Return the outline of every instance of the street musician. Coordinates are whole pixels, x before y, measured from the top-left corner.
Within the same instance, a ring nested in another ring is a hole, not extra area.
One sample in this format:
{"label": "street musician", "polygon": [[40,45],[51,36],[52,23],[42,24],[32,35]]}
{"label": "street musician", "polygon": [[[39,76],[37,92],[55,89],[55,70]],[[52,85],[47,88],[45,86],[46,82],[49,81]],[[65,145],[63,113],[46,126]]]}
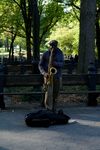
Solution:
{"label": "street musician", "polygon": [[60,86],[62,75],[62,69],[64,62],[64,57],[63,53],[58,47],[58,41],[54,40],[53,40],[49,42],[49,46],[50,46],[48,50],[45,52],[44,52],[42,57],[39,63],[39,68],[40,72],[44,77],[45,96],[44,100],[44,104],[45,108],[54,112],[56,111],[57,98],[59,94]]}

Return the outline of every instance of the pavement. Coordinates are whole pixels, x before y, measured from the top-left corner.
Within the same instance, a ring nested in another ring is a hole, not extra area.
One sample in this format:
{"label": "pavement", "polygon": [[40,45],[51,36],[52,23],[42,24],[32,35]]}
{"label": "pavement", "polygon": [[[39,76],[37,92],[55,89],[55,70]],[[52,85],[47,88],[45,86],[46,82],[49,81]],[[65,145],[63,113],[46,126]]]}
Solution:
{"label": "pavement", "polygon": [[[63,108],[64,113],[68,115],[77,122],[67,124],[65,125],[57,125],[51,126],[47,128],[35,128],[27,127],[24,121],[25,115],[30,112],[34,110],[32,109],[22,109],[14,108],[16,109],[11,108],[4,112],[0,112],[0,150],[100,150],[100,106],[95,107],[77,106],[70,106]],[[34,108],[35,110],[38,108]]]}

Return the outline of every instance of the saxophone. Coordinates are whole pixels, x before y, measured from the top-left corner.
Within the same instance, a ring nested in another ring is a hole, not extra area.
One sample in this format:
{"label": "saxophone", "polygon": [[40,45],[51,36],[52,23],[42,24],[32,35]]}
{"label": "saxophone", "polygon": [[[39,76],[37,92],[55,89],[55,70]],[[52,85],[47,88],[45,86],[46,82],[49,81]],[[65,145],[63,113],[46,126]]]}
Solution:
{"label": "saxophone", "polygon": [[53,50],[54,50],[52,47],[50,57],[49,56],[48,70],[48,76],[45,80],[46,93],[45,94],[46,98],[45,103],[45,107],[48,109],[52,110],[53,108],[53,78],[54,74],[58,73],[57,72],[57,69],[56,68],[52,66],[53,56]]}
{"label": "saxophone", "polygon": [[48,74],[47,85],[50,84],[52,84],[53,81],[51,80],[53,75],[57,73],[57,69],[56,68],[52,66],[53,58],[53,51],[54,49],[52,47],[50,57],[49,57],[48,70]]}

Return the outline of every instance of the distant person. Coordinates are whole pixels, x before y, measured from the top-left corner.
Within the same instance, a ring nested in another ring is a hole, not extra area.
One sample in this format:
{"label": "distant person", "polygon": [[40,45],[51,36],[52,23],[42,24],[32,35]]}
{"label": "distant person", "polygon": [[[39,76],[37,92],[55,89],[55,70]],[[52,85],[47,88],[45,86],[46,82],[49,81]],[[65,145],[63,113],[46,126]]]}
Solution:
{"label": "distant person", "polygon": [[74,59],[72,55],[71,54],[70,58],[71,63]]}
{"label": "distant person", "polygon": [[[49,46],[50,46],[48,50],[45,52],[44,52],[42,57],[39,63],[39,69],[41,73],[44,77],[44,84],[46,88],[44,102],[45,108],[53,111],[56,111],[56,107],[57,99],[59,93],[60,87],[60,83],[62,75],[62,69],[64,62],[64,57],[63,53],[58,47],[58,41],[54,40],[53,40],[49,42]],[[52,82],[51,80],[52,76],[51,78],[52,75],[51,74],[53,73],[53,92],[51,87],[51,91],[49,90],[52,85],[49,86],[48,82]],[[51,97],[50,92],[54,93],[53,94],[53,100],[49,98]]]}
{"label": "distant person", "polygon": [[76,54],[74,59],[76,64],[78,61],[78,55]]}

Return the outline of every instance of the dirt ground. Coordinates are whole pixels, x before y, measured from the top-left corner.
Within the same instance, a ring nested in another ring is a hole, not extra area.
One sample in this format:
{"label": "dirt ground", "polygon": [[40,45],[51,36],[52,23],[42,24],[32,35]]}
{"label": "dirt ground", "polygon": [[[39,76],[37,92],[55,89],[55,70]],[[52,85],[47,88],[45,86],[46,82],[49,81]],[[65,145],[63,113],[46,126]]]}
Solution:
{"label": "dirt ground", "polygon": [[[18,106],[22,107],[26,107],[24,106],[28,107],[33,105],[34,107],[38,106],[37,107],[41,105],[42,100],[40,100],[32,99],[30,102],[30,99],[26,101],[22,100],[23,99],[22,97],[17,95],[12,95],[14,96],[5,96],[4,99],[5,103],[7,107],[14,107],[12,106],[16,107]],[[87,101],[85,96],[77,96],[74,94],[72,95],[60,95],[57,100],[57,106],[60,107],[64,107],[68,105],[74,105],[85,104],[86,102]]]}
{"label": "dirt ground", "polygon": [[[68,95],[68,94],[66,95],[62,94],[64,95],[59,95],[57,102],[57,107],[60,108],[64,108],[68,106],[87,106],[87,96],[83,95],[79,95],[73,94]],[[38,101],[35,99],[34,99],[30,101],[22,101],[21,97],[17,95],[13,96],[5,96],[4,100],[5,98],[6,107],[17,108],[17,107],[20,108],[29,108],[29,109],[33,108],[37,108],[41,107],[41,100],[38,100]],[[100,104],[100,97],[97,98],[98,104]]]}

